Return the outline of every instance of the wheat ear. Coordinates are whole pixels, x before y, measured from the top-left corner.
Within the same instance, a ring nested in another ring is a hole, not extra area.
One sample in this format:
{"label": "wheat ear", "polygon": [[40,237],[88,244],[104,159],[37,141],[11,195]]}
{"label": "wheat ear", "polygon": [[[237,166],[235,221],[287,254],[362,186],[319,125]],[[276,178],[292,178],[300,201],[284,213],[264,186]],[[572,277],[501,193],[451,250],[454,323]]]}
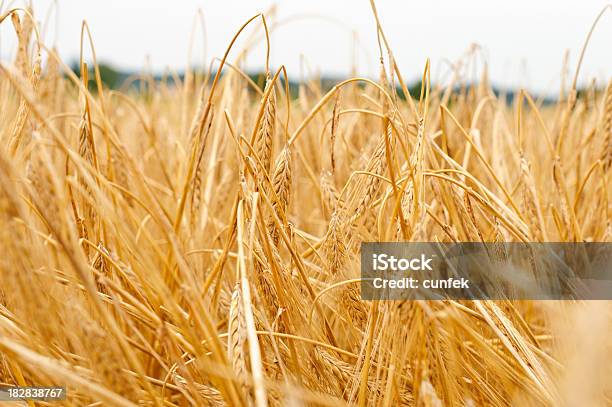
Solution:
{"label": "wheat ear", "polygon": [[[269,93],[269,97],[264,101],[265,105],[263,115],[256,135],[255,146],[256,153],[260,160],[266,172],[270,171],[271,160],[273,141],[275,132],[276,114],[276,98],[274,90],[273,88]],[[266,80],[265,90],[272,86],[272,81],[268,73]]]}

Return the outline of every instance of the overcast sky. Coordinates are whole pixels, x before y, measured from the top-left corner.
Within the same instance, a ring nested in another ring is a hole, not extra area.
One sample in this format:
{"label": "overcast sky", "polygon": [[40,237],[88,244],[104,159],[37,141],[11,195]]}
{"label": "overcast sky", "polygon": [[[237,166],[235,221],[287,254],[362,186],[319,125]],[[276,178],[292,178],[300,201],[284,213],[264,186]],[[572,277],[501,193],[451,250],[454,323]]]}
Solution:
{"label": "overcast sky", "polygon": [[[346,75],[350,73],[353,57],[353,30],[358,34],[357,65],[359,74],[377,76],[377,46],[375,25],[368,0],[296,0],[276,1],[244,0],[104,0],[59,0],[57,19],[52,14],[45,38],[47,45],[56,42],[62,56],[69,61],[78,57],[80,23],[85,18],[91,29],[99,59],[122,68],[141,69],[148,56],[156,72],[169,67],[180,71],[186,65],[190,35],[197,9],[203,10],[206,28],[206,46],[208,58],[222,55],[234,32],[249,17],[276,4],[276,21],[294,17],[289,23],[281,25],[272,34],[271,63],[275,67],[285,63],[292,78],[300,78],[302,56],[310,70],[331,74]],[[475,42],[483,48],[482,57],[488,62],[492,82],[506,87],[523,86],[540,92],[555,93],[558,88],[563,56],[566,49],[570,51],[570,66],[573,70],[586,35],[593,21],[607,1],[601,0],[417,0],[411,1],[377,0],[379,15],[399,66],[408,80],[418,78],[428,56],[432,60],[434,77],[443,75],[448,69],[445,60],[455,61]],[[605,83],[612,74],[612,12],[608,12],[595,31],[587,52],[581,74],[583,81],[593,77]],[[9,21],[0,27],[0,55],[4,60],[15,52],[14,38]],[[249,54],[247,68],[255,70],[263,67],[264,47],[256,46]],[[36,18],[43,21],[53,0],[34,0]],[[203,52],[202,35],[198,30],[193,62],[201,61]],[[4,11],[11,2],[4,0]],[[12,4],[22,5],[19,0]]]}

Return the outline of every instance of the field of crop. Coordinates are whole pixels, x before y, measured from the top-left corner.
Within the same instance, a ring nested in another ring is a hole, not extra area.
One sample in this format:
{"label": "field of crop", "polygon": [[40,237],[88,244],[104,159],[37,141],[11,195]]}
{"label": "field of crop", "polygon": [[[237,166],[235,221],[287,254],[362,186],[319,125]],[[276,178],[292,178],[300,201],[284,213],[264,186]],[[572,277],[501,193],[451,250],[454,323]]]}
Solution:
{"label": "field of crop", "polygon": [[[510,100],[493,92],[484,67],[478,83],[468,83],[461,73],[474,56],[470,52],[457,64],[454,78],[443,86],[430,82],[430,62],[423,61],[422,91],[410,97],[381,26],[380,78],[350,78],[326,90],[317,80],[300,83],[297,94],[288,93],[285,68],[270,69],[263,85],[255,83],[240,68],[244,41],[238,29],[225,58],[208,73],[190,71],[172,82],[144,76],[134,85],[115,90],[102,85],[95,59],[82,61],[81,72],[72,72],[40,38],[28,11],[16,10],[0,16],[1,24],[12,25],[19,44],[15,59],[0,63],[0,385],[67,386],[67,400],[36,405],[105,406],[286,406],[509,406],[544,405],[591,406],[612,405],[612,309],[607,301],[361,301],[359,289],[359,250],[361,241],[520,242],[612,241],[612,82],[576,90],[579,66],[569,66],[568,86],[555,103],[545,103],[517,88]],[[259,14],[248,22],[265,41],[265,19]]]}

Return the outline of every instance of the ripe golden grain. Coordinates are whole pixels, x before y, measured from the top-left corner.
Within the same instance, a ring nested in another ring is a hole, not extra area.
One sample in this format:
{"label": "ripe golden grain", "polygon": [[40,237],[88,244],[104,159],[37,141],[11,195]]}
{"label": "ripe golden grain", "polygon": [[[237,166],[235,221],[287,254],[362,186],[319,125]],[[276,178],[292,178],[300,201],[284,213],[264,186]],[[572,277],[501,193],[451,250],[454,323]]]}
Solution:
{"label": "ripe golden grain", "polygon": [[[247,21],[232,39],[215,76],[190,71],[181,87],[149,79],[146,94],[130,87],[119,90],[82,86],[88,82],[86,64],[80,79],[67,69],[54,51],[45,54],[30,10],[14,9],[0,16],[0,23],[11,19],[18,43],[15,59],[0,64],[0,385],[68,385],[67,405],[243,406],[290,405],[345,406],[453,406],[566,405],[609,405],[612,383],[606,370],[610,363],[610,303],[522,301],[363,301],[359,294],[360,243],[364,241],[484,241],[496,243],[491,257],[504,260],[508,241],[610,241],[612,237],[610,171],[612,164],[612,80],[605,91],[593,86],[581,93],[573,84],[567,99],[538,105],[526,91],[514,90],[518,96],[513,102],[494,94],[485,65],[477,85],[457,72],[449,83],[431,83],[429,61],[425,62],[421,94],[410,95],[371,0],[380,45],[379,80],[352,78],[327,89],[316,80],[300,83],[296,99],[290,94],[285,67],[269,71],[269,30],[263,18],[267,49],[264,90],[241,70],[245,50],[230,67],[226,59],[245,27],[259,22],[260,14]],[[475,50],[471,49],[455,66],[471,63]],[[531,272],[538,274],[537,262],[531,258]]]}

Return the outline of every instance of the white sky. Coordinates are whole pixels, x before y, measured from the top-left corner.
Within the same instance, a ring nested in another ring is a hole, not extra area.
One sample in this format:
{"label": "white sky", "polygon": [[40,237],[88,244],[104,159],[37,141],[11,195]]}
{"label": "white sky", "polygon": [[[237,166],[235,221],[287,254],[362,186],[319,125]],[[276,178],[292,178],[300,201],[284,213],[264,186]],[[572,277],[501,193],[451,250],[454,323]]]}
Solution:
{"label": "white sky", "polygon": [[[141,69],[148,55],[155,70],[160,71],[167,67],[180,70],[186,66],[190,34],[197,8],[204,10],[208,58],[222,55],[233,34],[246,19],[276,3],[278,21],[294,15],[310,16],[282,26],[272,33],[271,63],[275,67],[285,63],[292,78],[299,79],[302,54],[311,69],[326,73],[346,75],[350,72],[352,57],[352,29],[357,32],[361,43],[357,51],[358,74],[377,77],[377,47],[375,26],[368,0],[288,0],[275,2],[267,0],[59,0],[58,26],[53,15],[46,33],[46,43],[52,44],[56,37],[61,56],[70,61],[78,57],[80,24],[83,19],[87,20],[91,29],[99,59],[122,68]],[[563,55],[567,48],[570,52],[570,66],[573,70],[586,35],[596,16],[605,4],[606,0],[416,0],[412,1],[378,0],[377,5],[382,23],[404,77],[409,80],[418,78],[428,56],[432,59],[434,77],[447,69],[443,59],[457,60],[473,42],[481,45],[489,65],[492,82],[504,86],[523,86],[536,91],[555,94],[558,88]],[[588,49],[581,73],[582,82],[594,77],[605,83],[612,75],[612,12],[608,12],[597,27]],[[4,60],[15,52],[15,44],[10,22],[0,25],[0,55]],[[261,69],[264,59],[264,48],[259,46],[252,49],[246,64],[248,69]],[[33,0],[37,19],[43,20],[53,0]],[[199,33],[194,53],[195,62],[202,61],[202,37]],[[329,17],[337,22],[316,18],[314,14]],[[15,0],[14,5],[22,5],[22,0]],[[5,0],[4,12],[11,1]]]}

